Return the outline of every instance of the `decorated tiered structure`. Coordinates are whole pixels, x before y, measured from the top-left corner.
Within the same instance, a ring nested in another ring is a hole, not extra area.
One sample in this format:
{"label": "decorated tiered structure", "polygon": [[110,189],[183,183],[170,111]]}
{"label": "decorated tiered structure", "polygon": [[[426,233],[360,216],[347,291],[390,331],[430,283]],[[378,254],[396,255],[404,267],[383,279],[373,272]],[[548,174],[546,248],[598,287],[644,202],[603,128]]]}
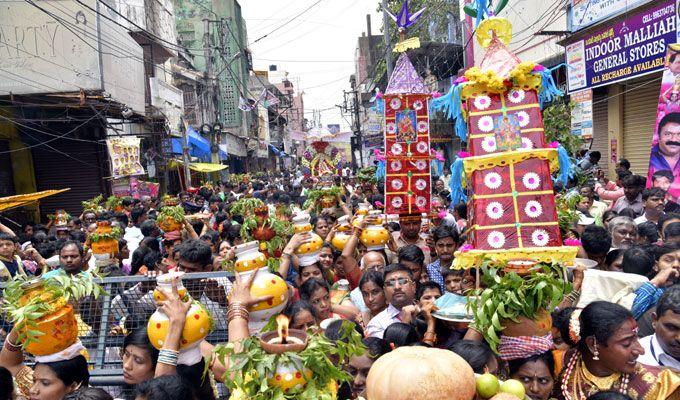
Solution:
{"label": "decorated tiered structure", "polygon": [[449,116],[457,119],[456,132],[463,141],[467,141],[469,153],[461,153],[452,167],[451,189],[454,202],[466,199],[462,189],[466,185],[470,189],[469,208],[469,244],[455,255],[454,268],[467,268],[478,265],[485,259],[503,263],[523,265],[539,262],[566,262],[574,260],[577,248],[563,245],[557,218],[551,173],[561,169],[560,179],[568,178],[568,156],[558,143],[546,143],[540,103],[558,94],[548,70],[532,62],[522,62],[506,48],[511,36],[511,26],[507,20],[495,16],[482,21],[477,30],[477,39],[488,50],[479,67],[469,68],[446,95],[432,101],[433,108],[446,110]]}
{"label": "decorated tiered structure", "polygon": [[415,70],[406,53],[401,53],[384,94],[385,110],[385,152],[386,174],[385,180],[386,212],[390,214],[420,214],[429,211],[431,187],[430,178],[429,108],[428,103],[431,96],[422,79]]}

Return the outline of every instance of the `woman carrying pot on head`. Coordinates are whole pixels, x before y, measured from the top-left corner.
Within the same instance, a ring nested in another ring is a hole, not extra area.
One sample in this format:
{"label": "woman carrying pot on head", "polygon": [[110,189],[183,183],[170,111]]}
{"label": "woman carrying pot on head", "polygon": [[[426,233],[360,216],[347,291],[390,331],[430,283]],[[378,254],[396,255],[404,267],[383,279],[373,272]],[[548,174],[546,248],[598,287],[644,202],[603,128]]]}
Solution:
{"label": "woman carrying pot on head", "polygon": [[36,363],[32,369],[24,364],[23,349],[18,343],[18,333],[13,329],[6,338],[0,354],[0,366],[7,368],[14,378],[20,393],[30,400],[61,400],[68,394],[83,386],[88,386],[90,377],[86,357],[82,354],[86,353],[85,347],[78,341],[58,353],[49,355],[35,357]]}
{"label": "woman carrying pot on head", "polygon": [[637,338],[638,327],[630,311],[619,305],[603,301],[596,301],[585,307],[580,313],[578,309],[573,312],[570,318],[568,342],[576,348],[567,353],[565,367],[560,376],[558,395],[559,400],[579,400],[601,391],[613,390],[636,399],[657,400],[676,399],[680,397],[680,376],[671,369],[641,365],[636,359],[645,352]]}

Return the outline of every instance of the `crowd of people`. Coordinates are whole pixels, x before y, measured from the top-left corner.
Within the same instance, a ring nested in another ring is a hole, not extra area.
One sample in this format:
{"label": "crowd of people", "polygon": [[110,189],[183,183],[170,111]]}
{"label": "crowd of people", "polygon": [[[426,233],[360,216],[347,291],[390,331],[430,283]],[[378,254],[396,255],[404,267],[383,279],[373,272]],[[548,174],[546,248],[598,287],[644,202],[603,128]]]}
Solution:
{"label": "crowd of people", "polygon": [[[432,211],[426,215],[387,216],[384,222],[391,236],[384,249],[368,250],[359,240],[362,230],[376,221],[368,216],[354,226],[342,252],[330,244],[337,231],[337,217],[353,214],[362,202],[380,209],[383,198],[381,185],[349,177],[335,177],[335,185],[343,188],[335,206],[313,211],[313,231],[325,241],[316,262],[301,266],[295,251],[310,240],[310,233],[298,233],[286,238],[277,272],[290,286],[291,300],[284,311],[294,329],[321,329],[330,340],[338,340],[342,324],[351,323],[368,351],[341,366],[353,379],[338,388],[337,399],[354,399],[366,396],[366,378],[372,364],[383,355],[401,346],[425,346],[446,349],[460,355],[476,371],[519,380],[532,400],[573,400],[680,399],[680,262],[680,206],[665,193],[672,176],[654,176],[654,186],[645,189],[645,178],[631,173],[626,159],[616,165],[617,180],[611,182],[598,167],[599,153],[590,152],[579,165],[588,181],[555,195],[567,198],[577,195],[576,217],[563,234],[579,247],[579,258],[591,261],[595,274],[578,264],[571,275],[573,289],[552,313],[552,349],[509,360],[500,358],[468,322],[450,322],[435,317],[435,301],[445,295],[465,296],[480,285],[476,269],[451,269],[457,250],[467,242],[466,204],[450,204],[447,175],[438,178],[433,185]],[[146,275],[171,271],[198,272],[220,271],[234,258],[234,248],[244,242],[241,233],[242,216],[231,213],[230,205],[242,198],[259,198],[268,205],[272,216],[282,207],[294,214],[303,210],[307,193],[315,186],[314,178],[273,173],[261,179],[233,184],[228,182],[178,193],[177,198],[187,214],[201,217],[187,220],[179,231],[163,232],[155,219],[166,198],[123,199],[121,211],[86,211],[64,224],[25,224],[19,233],[0,223],[0,274],[4,279],[37,276],[59,268],[72,275],[94,268],[94,259],[84,245],[102,219],[124,230],[116,262],[100,271],[107,276]],[[6,320],[1,328],[6,336],[0,359],[0,398],[57,399],[216,399],[215,383],[229,378],[228,361],[211,357],[216,343],[202,342],[198,356],[178,359],[180,336],[189,305],[175,292],[166,292],[166,300],[154,303],[151,286],[140,283],[121,287],[110,304],[113,323],[126,335],[120,351],[125,390],[110,392],[90,386],[87,360],[78,348],[64,357],[28,363],[23,354],[16,332]],[[227,330],[229,342],[237,343],[255,333],[249,326],[249,308],[268,298],[253,298],[249,289],[253,279],[235,275],[233,279],[208,280],[190,289],[192,297],[210,306],[218,328]],[[168,316],[170,327],[161,351],[150,344],[145,322],[157,306]],[[586,297],[589,301],[585,307],[578,307]]]}

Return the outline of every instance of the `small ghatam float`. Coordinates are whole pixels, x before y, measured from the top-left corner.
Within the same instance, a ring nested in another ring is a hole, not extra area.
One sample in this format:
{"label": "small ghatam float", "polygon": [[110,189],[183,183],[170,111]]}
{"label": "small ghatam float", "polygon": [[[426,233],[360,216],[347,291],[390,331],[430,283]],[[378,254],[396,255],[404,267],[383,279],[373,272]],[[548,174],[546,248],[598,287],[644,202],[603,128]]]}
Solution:
{"label": "small ghatam float", "polygon": [[[342,326],[342,338],[333,343],[320,333],[292,329],[288,329],[288,318],[280,314],[271,328],[258,337],[252,336],[242,341],[238,352],[233,343],[221,344],[215,347],[215,358],[229,360],[226,375],[230,377],[224,381],[232,393],[230,400],[311,400],[324,399],[333,400],[337,398],[337,386],[350,380],[351,376],[337,366],[346,363],[351,356],[363,354],[365,350],[360,336],[348,322]],[[331,355],[338,359],[337,364],[333,364]]]}
{"label": "small ghatam float", "polygon": [[60,270],[49,274],[47,277],[28,280],[18,277],[8,282],[4,290],[0,311],[6,315],[17,331],[19,342],[25,351],[35,356],[43,356],[57,353],[73,345],[78,340],[78,326],[74,311],[74,306],[80,299],[91,296],[97,298],[105,292],[94,280],[93,275],[87,272],[72,275]]}

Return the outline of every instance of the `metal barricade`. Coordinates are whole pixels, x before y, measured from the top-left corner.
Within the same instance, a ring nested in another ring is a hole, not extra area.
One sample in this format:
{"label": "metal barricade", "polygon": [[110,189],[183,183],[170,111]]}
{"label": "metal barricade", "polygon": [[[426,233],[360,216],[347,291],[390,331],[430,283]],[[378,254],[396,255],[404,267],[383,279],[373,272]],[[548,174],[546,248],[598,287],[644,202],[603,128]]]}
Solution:
{"label": "metal barricade", "polygon": [[[155,279],[144,276],[116,276],[96,280],[104,289],[106,293],[98,299],[84,299],[79,302],[77,316],[79,328],[79,338],[88,351],[91,377],[90,385],[102,387],[115,396],[128,397],[130,388],[124,388],[121,352],[125,335],[135,329],[146,329],[148,319],[156,309],[153,293],[156,283]],[[234,274],[229,272],[186,273],[181,281],[193,299],[199,301],[211,314],[215,322],[214,329],[205,340],[213,344],[225,343],[228,339],[226,312],[227,295],[231,287],[230,277]],[[227,398],[228,392],[224,385],[216,384],[218,398]]]}

